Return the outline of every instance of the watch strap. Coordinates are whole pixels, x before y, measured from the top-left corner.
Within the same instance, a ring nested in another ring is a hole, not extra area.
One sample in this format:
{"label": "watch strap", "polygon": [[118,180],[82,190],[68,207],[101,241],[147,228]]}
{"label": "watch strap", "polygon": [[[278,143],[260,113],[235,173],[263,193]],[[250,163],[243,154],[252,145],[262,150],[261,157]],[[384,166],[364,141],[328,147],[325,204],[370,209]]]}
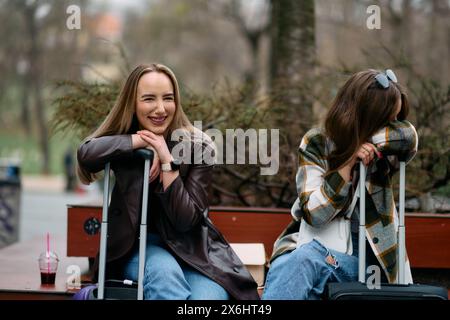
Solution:
{"label": "watch strap", "polygon": [[172,171],[172,168],[171,163],[164,163],[166,164],[161,164],[161,170],[164,172]]}

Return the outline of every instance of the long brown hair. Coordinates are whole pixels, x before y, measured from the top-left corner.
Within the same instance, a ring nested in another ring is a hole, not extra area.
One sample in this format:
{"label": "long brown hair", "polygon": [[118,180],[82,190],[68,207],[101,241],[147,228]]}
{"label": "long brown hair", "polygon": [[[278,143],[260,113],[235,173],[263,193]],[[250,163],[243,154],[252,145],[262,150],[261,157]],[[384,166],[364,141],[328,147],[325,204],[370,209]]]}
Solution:
{"label": "long brown hair", "polygon": [[[137,121],[135,115],[137,89],[140,78],[145,74],[151,72],[158,72],[167,75],[171,81],[174,89],[174,96],[176,108],[174,117],[168,129],[169,137],[172,131],[176,129],[185,129],[190,132],[193,132],[193,127],[183,110],[180,100],[180,93],[178,83],[174,73],[168,67],[161,64],[154,63],[147,65],[138,65],[130,74],[126,80],[120,92],[115,104],[103,122],[92,134],[87,137],[84,141],[94,138],[103,136],[125,134],[129,133],[132,126],[133,120]],[[95,174],[88,172],[77,164],[77,173],[79,178],[82,183],[87,184],[91,183],[97,178]]]}
{"label": "long brown hair", "polygon": [[401,110],[397,117],[398,120],[403,120],[407,117],[409,110],[409,105],[407,96],[403,88],[397,83],[389,81],[390,86],[386,89],[379,86],[374,78],[380,71],[370,69],[365,71],[359,72],[351,76],[337,94],[325,119],[325,129],[327,136],[335,143],[335,148],[328,157],[329,166],[329,170],[336,170],[343,166],[353,155],[362,144],[366,142],[377,131],[386,125],[395,116],[397,101],[401,98]]}

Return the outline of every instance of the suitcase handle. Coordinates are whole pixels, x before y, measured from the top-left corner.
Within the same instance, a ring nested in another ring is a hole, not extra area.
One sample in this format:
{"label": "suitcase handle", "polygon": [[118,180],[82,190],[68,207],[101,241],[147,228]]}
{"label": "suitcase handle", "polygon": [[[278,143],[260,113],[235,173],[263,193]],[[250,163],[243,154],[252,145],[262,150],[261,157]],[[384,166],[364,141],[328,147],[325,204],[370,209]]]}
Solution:
{"label": "suitcase handle", "polygon": [[359,266],[358,279],[360,283],[365,283],[366,269],[366,248],[365,243],[366,239],[365,214],[365,195],[366,189],[365,185],[366,175],[366,168],[363,162],[361,160],[359,163],[359,193],[359,237],[358,248]]}
{"label": "suitcase handle", "polygon": [[145,148],[141,148],[136,150],[135,153],[141,156],[146,160],[150,160],[150,162],[152,162],[154,157],[154,151],[150,149]]}
{"label": "suitcase handle", "polygon": [[[400,176],[399,178],[400,182],[399,191],[399,213],[398,240],[398,248],[397,263],[398,267],[397,284],[405,284],[405,261],[406,255],[405,232],[405,189],[406,167],[405,159],[403,158],[399,158],[400,164],[399,172]],[[360,223],[359,224],[359,254],[358,252],[359,260],[359,266],[358,279],[360,283],[365,283],[366,267],[366,244],[365,246],[366,238],[365,215],[365,200],[366,190],[365,186],[366,174],[366,168],[361,160],[359,169],[360,173],[359,184],[360,197],[359,216]]]}
{"label": "suitcase handle", "polygon": [[[145,253],[147,229],[147,215],[149,186],[148,185],[150,168],[154,158],[154,151],[146,148],[142,148],[134,151],[135,153],[144,158],[145,162],[144,167],[143,192],[142,199],[142,204],[141,221],[139,239],[139,258],[138,281],[138,290],[137,295],[138,300],[143,300],[143,280],[145,264]],[[108,226],[108,211],[110,180],[110,164],[109,162],[105,164],[104,177],[104,185],[103,200],[102,219],[100,239],[99,258],[98,295],[98,299],[104,299],[105,283],[106,253],[107,248]]]}

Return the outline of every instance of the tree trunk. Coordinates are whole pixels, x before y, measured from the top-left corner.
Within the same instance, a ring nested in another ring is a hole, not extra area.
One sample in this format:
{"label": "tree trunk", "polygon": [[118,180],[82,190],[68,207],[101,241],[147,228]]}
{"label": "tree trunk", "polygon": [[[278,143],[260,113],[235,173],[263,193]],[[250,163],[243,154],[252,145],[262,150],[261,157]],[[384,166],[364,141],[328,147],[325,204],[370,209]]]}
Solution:
{"label": "tree trunk", "polygon": [[313,119],[312,104],[312,99],[308,93],[308,88],[312,89],[308,79],[313,75],[315,62],[315,8],[314,0],[272,0],[271,17],[272,24],[271,37],[271,87],[272,91],[281,96],[279,102],[285,107],[292,112],[293,117],[290,117],[293,121],[300,125],[298,134],[303,134],[307,129],[311,127]]}
{"label": "tree trunk", "polygon": [[448,59],[441,59],[441,57],[448,56],[447,52],[448,48],[445,42],[450,45],[449,35],[450,23],[448,22],[450,17],[449,13],[450,3],[439,0],[431,0],[431,13],[428,19],[429,20],[428,41],[428,47],[433,49],[429,50],[427,56],[427,70],[429,75],[433,75],[435,79],[442,83],[446,83],[448,80],[448,72],[436,72],[436,70],[449,70],[449,63]]}
{"label": "tree trunk", "polygon": [[395,4],[394,2],[390,2],[388,7],[390,14],[390,26],[392,30],[390,34],[390,47],[395,49],[399,52],[400,56],[405,55],[411,59],[410,63],[415,63],[413,59],[414,59],[414,52],[411,51],[414,46],[414,36],[410,30],[414,30],[413,26],[414,22],[414,14],[411,0],[403,0],[402,2],[401,11],[397,13],[394,8]]}
{"label": "tree trunk", "polygon": [[27,137],[31,137],[32,133],[32,129],[30,115],[30,102],[29,95],[31,91],[30,88],[30,74],[29,70],[26,70],[22,77],[23,81],[22,95],[21,108],[21,123],[25,132]]}
{"label": "tree trunk", "polygon": [[258,67],[259,47],[260,41],[262,34],[262,32],[249,32],[247,31],[244,35],[250,47],[251,59],[251,69],[245,74],[246,81],[249,85],[254,86],[256,85],[256,79],[258,79]]}
{"label": "tree trunk", "polygon": [[29,72],[33,97],[34,97],[34,102],[39,138],[39,142],[42,159],[42,166],[41,170],[43,174],[49,174],[49,148],[47,126],[44,107],[44,104],[42,96],[41,70],[39,60],[40,56],[40,52],[38,44],[38,26],[36,25],[35,14],[37,7],[36,3],[25,7],[25,15],[30,43],[29,56],[29,61],[30,67]]}
{"label": "tree trunk", "polygon": [[246,22],[246,19],[240,13],[243,0],[235,0],[230,3],[229,11],[229,15],[236,25],[239,31],[249,46],[250,52],[251,65],[244,75],[246,84],[250,87],[253,92],[251,98],[258,97],[258,91],[264,93],[264,88],[261,90],[260,86],[265,85],[265,79],[262,79],[264,75],[260,63],[262,56],[261,48],[263,39],[267,34],[269,30],[269,24],[267,23],[263,24],[258,27],[249,27]]}

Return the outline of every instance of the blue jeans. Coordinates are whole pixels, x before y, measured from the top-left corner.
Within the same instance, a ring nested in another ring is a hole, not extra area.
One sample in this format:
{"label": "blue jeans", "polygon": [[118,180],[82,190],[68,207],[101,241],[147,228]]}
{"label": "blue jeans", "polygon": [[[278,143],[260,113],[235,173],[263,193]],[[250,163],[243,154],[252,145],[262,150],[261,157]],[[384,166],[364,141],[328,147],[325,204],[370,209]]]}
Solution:
{"label": "blue jeans", "polygon": [[[157,234],[149,233],[147,236],[146,259],[144,278],[144,299],[149,300],[228,300],[229,296],[226,290],[214,281],[194,269],[183,262],[179,262],[167,249],[165,245]],[[138,263],[139,259],[138,248],[136,248],[131,257],[125,264],[124,269],[124,275],[126,279],[137,281],[138,275]]]}
{"label": "blue jeans", "polygon": [[262,299],[271,300],[319,300],[325,289],[325,285],[329,282],[349,282],[358,280],[358,274],[357,237],[353,242],[354,247],[352,256],[329,249],[325,247],[318,241],[314,240],[301,246],[290,252],[282,255],[278,257],[272,262],[266,279],[265,288]]}

